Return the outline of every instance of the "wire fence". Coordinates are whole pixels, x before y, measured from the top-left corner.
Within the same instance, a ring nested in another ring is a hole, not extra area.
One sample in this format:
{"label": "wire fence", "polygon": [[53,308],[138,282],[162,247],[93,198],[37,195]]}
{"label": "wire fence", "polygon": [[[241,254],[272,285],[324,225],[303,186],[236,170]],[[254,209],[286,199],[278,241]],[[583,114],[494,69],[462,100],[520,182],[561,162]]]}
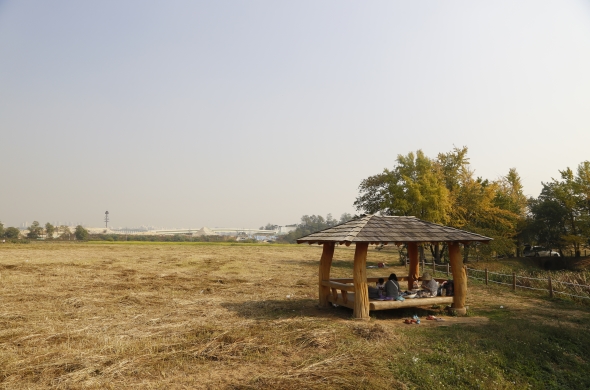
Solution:
{"label": "wire fence", "polygon": [[[492,284],[510,286],[514,292],[518,289],[547,292],[552,299],[556,294],[573,298],[584,299],[590,299],[590,285],[568,282],[555,279],[550,274],[547,278],[531,277],[525,276],[514,273],[510,274],[489,271],[486,269],[478,269],[465,267],[468,278],[480,281],[487,285]],[[434,262],[427,262],[423,260],[421,263],[423,271],[431,271],[434,276],[446,275],[447,276],[452,276],[452,267],[448,264],[437,264]],[[406,268],[408,263],[406,259]]]}

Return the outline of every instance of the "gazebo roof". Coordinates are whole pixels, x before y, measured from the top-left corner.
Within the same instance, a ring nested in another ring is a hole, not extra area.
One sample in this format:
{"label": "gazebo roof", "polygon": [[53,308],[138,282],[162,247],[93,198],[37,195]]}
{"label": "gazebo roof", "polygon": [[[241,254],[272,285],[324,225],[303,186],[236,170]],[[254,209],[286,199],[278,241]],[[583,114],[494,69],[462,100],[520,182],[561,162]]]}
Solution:
{"label": "gazebo roof", "polygon": [[378,243],[436,242],[459,242],[463,243],[474,242],[490,242],[492,238],[469,232],[421,220],[412,216],[388,216],[369,215],[310,234],[297,240],[297,243],[319,243],[330,242],[353,243],[365,242]]}

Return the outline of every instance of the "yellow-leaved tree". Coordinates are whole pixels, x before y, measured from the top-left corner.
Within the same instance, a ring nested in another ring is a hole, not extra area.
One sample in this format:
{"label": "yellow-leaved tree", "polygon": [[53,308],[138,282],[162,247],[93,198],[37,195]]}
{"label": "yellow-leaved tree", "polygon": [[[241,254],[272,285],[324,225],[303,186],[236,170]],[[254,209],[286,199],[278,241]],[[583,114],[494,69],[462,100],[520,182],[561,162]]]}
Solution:
{"label": "yellow-leaved tree", "polygon": [[[451,226],[482,234],[494,238],[493,243],[483,251],[485,255],[494,252],[505,254],[514,253],[520,220],[524,220],[526,199],[522,193],[522,187],[518,173],[512,168],[506,176],[494,181],[474,177],[467,156],[467,148],[454,148],[451,152],[438,154],[436,159],[429,158],[420,150],[405,155],[398,155],[394,169],[385,169],[382,173],[363,180],[359,187],[359,195],[354,204],[357,210],[368,213],[381,213],[385,215],[411,215],[427,221]],[[432,245],[431,249],[436,260],[440,258],[439,245]],[[464,253],[466,260],[469,252],[467,247]]]}

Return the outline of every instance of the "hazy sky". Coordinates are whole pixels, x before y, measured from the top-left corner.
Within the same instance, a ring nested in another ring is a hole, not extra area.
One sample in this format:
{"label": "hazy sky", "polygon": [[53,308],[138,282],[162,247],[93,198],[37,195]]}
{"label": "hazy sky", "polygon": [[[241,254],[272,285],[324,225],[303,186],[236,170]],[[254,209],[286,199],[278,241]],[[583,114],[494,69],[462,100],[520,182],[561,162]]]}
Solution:
{"label": "hazy sky", "polygon": [[558,171],[590,159],[590,2],[586,1],[332,1],[0,1],[0,221],[15,226],[27,221],[74,221],[100,227],[105,210],[109,210],[113,226],[213,227],[218,226],[257,227],[266,223],[287,224],[297,222],[302,214],[351,213],[360,180],[394,165],[396,156],[420,149],[430,156],[466,145],[476,175],[495,180],[514,166],[521,175],[527,195],[538,196],[542,182],[558,176]]}

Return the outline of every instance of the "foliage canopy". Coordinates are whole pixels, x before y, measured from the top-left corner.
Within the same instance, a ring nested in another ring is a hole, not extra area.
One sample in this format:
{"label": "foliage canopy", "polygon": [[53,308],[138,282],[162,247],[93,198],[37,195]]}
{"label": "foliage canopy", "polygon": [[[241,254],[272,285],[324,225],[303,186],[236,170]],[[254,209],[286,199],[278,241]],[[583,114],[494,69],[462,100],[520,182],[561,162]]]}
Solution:
{"label": "foliage canopy", "polygon": [[525,216],[526,199],[522,192],[522,186],[519,175],[513,167],[505,176],[493,181],[474,176],[474,172],[470,168],[467,156],[467,147],[453,149],[447,153],[439,153],[436,158],[429,158],[420,150],[405,155],[398,155],[395,166],[362,181],[359,187],[359,195],[354,203],[357,210],[367,213],[380,213],[386,215],[412,215],[427,221],[452,226],[492,237],[494,241],[485,250],[506,253],[514,252],[516,248],[515,239],[519,235],[520,222]]}

